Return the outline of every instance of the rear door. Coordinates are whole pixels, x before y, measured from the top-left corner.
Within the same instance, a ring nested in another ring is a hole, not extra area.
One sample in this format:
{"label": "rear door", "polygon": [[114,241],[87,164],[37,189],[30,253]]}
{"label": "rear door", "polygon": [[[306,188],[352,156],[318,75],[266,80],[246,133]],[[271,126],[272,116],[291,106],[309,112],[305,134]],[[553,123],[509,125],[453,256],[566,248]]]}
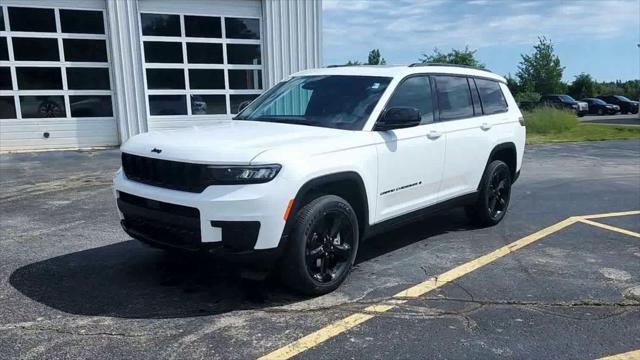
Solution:
{"label": "rear door", "polygon": [[422,116],[422,123],[418,126],[407,128],[376,132],[382,141],[377,145],[378,159],[378,198],[376,210],[376,222],[378,222],[414,211],[430,205],[438,201],[439,197],[438,193],[442,176],[445,146],[445,139],[442,129],[442,124],[434,122],[434,106],[432,94],[432,88],[429,76],[423,75],[414,75],[403,80],[395,90],[385,108],[410,106],[419,110]]}
{"label": "rear door", "polygon": [[443,75],[434,77],[437,91],[439,121],[442,125],[447,138],[444,167],[441,190],[441,200],[443,201],[476,191],[490,154],[495,143],[492,134],[496,131],[495,126],[506,120],[506,114],[497,114],[483,115],[482,103],[474,79],[462,76]]}

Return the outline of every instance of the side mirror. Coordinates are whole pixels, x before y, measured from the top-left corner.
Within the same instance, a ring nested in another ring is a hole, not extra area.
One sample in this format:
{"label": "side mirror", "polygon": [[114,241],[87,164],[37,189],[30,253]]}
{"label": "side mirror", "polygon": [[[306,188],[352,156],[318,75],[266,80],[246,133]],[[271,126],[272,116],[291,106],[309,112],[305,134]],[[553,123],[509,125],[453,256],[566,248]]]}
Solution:
{"label": "side mirror", "polygon": [[418,109],[411,107],[392,107],[385,111],[381,119],[380,118],[373,129],[377,131],[386,131],[396,129],[413,127],[419,125],[421,122],[421,115]]}

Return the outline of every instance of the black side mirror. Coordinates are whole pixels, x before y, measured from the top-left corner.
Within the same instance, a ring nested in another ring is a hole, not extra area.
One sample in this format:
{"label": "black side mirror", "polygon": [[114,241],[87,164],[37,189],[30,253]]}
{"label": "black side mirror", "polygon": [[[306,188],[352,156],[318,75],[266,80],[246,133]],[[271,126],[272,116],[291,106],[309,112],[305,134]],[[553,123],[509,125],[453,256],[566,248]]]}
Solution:
{"label": "black side mirror", "polygon": [[418,109],[411,107],[393,107],[386,110],[383,114],[382,118],[380,118],[373,129],[377,131],[384,131],[396,129],[413,127],[419,125],[421,122],[421,115]]}

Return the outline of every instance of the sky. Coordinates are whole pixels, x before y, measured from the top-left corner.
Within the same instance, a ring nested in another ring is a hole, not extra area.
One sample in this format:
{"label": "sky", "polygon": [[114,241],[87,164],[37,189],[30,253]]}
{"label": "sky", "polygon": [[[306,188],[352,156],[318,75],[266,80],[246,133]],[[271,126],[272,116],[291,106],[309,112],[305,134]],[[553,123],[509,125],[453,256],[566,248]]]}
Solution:
{"label": "sky", "polygon": [[350,60],[367,61],[368,51],[377,47],[388,64],[406,64],[417,62],[423,53],[431,53],[436,47],[443,52],[449,52],[452,48],[462,49],[466,46],[477,51],[476,56],[488,68],[501,75],[515,74],[522,53],[531,53],[539,36],[550,38],[565,69],[562,80],[569,81],[582,72],[590,74],[598,81],[629,80],[640,79],[640,0],[323,0],[323,53],[325,65],[342,64]]}

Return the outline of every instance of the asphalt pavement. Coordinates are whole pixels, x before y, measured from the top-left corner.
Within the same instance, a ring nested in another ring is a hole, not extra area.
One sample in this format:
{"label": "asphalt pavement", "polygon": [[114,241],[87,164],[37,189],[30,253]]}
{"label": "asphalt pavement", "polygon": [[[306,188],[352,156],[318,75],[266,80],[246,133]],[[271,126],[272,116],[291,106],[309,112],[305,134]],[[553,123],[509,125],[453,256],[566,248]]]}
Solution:
{"label": "asphalt pavement", "polygon": [[[252,359],[283,349],[300,358],[353,359],[563,358],[593,359],[640,349],[640,237],[640,214],[628,212],[640,210],[640,141],[635,140],[528,146],[521,177],[514,186],[509,214],[500,225],[488,229],[470,226],[461,210],[451,210],[373,238],[361,246],[356,267],[347,282],[335,292],[315,299],[293,295],[273,280],[265,283],[241,281],[233,269],[204,257],[190,258],[171,257],[131,239],[120,230],[109,180],[119,164],[119,151],[33,153],[0,155],[0,345],[3,358],[60,358],[141,359],[174,358]],[[443,279],[435,285],[429,282],[434,278]],[[596,213],[602,217],[581,218]],[[355,324],[348,319],[364,320]]]}

